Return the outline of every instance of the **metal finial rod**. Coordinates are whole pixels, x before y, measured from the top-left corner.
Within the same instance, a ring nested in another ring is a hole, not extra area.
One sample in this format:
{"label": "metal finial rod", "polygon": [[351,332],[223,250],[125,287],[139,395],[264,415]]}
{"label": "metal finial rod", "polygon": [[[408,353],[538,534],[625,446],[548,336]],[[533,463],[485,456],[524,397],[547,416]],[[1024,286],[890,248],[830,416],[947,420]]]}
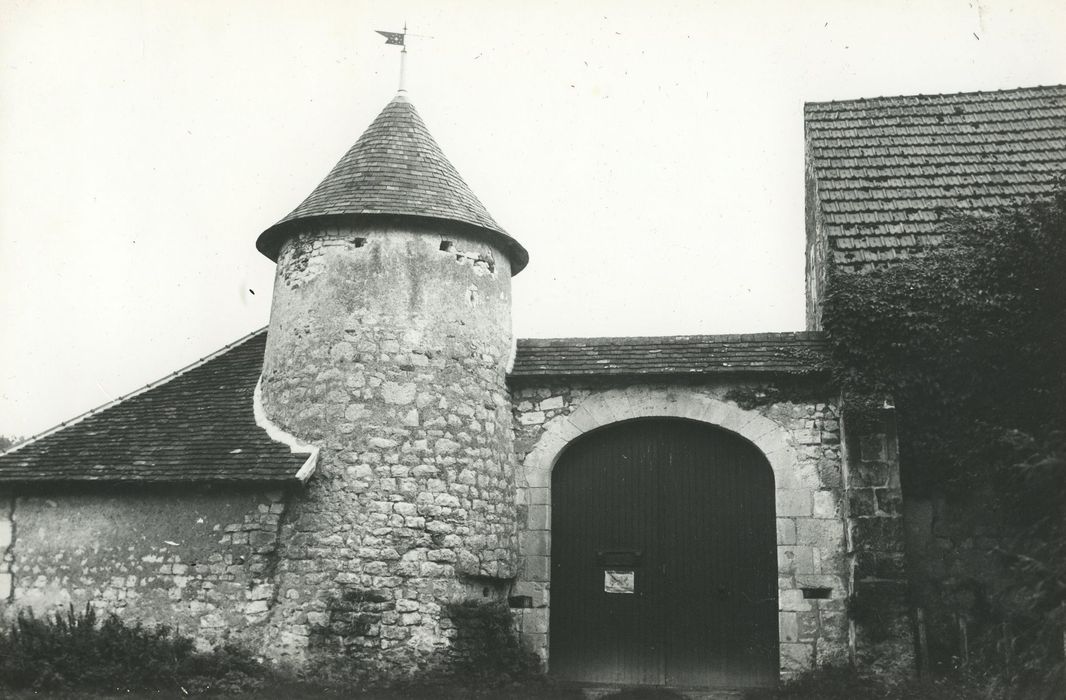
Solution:
{"label": "metal finial rod", "polygon": [[406,47],[407,26],[405,21],[402,33],[389,32],[380,30],[374,30],[379,34],[385,37],[386,44],[401,45],[399,84],[398,92],[406,92],[406,56],[407,52]]}

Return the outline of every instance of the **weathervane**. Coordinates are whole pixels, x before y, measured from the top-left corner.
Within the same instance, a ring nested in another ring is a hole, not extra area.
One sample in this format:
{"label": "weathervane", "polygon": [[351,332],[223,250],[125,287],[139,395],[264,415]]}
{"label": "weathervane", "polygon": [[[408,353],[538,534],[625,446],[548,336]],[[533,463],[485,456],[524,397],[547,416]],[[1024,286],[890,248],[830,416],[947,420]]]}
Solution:
{"label": "weathervane", "polygon": [[[400,55],[400,69],[399,92],[406,92],[406,56],[407,52],[405,40],[408,35],[406,22],[404,24],[403,31],[399,33],[377,30],[374,31],[386,38],[386,45],[399,45],[402,47]],[[424,36],[411,34],[411,36]],[[428,39],[433,37],[424,37]]]}

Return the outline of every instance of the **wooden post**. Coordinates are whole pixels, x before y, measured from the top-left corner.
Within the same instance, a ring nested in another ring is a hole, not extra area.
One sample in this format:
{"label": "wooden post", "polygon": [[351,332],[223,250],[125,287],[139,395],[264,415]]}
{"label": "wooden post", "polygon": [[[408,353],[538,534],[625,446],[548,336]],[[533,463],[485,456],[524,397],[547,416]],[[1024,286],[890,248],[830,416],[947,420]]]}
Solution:
{"label": "wooden post", "polygon": [[965,618],[961,615],[956,615],[959,635],[959,650],[961,667],[966,669],[969,665],[968,631]]}
{"label": "wooden post", "polygon": [[[855,622],[852,618],[849,622],[849,635],[848,639],[849,653],[849,659],[852,667],[857,667],[857,643],[856,636],[857,632]],[[1064,634],[1064,642],[1066,642],[1066,634]]]}
{"label": "wooden post", "polygon": [[930,671],[929,664],[930,666],[924,609],[919,606],[916,610],[916,618],[920,672],[923,675],[928,675]]}

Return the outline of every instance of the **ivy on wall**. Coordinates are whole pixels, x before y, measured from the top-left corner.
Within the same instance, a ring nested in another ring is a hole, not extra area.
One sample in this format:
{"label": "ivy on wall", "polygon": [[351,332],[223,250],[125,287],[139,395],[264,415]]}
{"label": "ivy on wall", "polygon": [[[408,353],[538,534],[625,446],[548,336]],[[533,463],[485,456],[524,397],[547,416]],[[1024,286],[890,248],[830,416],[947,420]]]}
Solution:
{"label": "ivy on wall", "polygon": [[905,495],[952,496],[980,492],[995,493],[1013,536],[1002,553],[1013,578],[1009,598],[997,601],[1002,616],[1021,632],[1010,643],[1020,648],[1016,661],[1023,673],[1061,662],[1066,603],[1066,348],[1066,187],[1047,199],[985,218],[954,214],[942,228],[943,244],[919,258],[902,261],[886,269],[864,274],[830,273],[823,322],[832,346],[832,371],[844,394],[846,413],[857,421],[888,400],[896,404]]}

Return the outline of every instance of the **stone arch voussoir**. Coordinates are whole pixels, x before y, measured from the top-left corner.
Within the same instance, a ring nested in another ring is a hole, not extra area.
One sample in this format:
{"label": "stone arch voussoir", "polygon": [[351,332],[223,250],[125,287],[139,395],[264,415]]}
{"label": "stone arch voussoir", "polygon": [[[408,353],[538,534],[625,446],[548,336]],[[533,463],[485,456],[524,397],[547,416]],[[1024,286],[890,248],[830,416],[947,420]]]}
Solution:
{"label": "stone arch voussoir", "polygon": [[586,432],[617,422],[639,418],[682,418],[711,424],[738,434],[751,442],[763,452],[772,467],[777,488],[782,488],[790,479],[795,456],[786,428],[755,411],[742,409],[734,403],[712,396],[682,389],[656,389],[630,388],[607,390],[591,395],[571,414],[555,418],[545,426],[545,430],[522,463],[528,488],[550,487],[551,472],[565,448],[575,439]]}

